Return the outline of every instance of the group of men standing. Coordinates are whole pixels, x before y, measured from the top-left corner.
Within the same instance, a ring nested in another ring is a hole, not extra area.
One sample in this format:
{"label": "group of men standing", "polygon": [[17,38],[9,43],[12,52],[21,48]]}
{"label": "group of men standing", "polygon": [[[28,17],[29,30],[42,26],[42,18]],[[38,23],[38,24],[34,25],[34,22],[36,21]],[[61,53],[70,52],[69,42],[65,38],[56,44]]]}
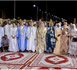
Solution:
{"label": "group of men standing", "polygon": [[[12,23],[12,25],[10,19],[8,22],[8,24],[7,24],[3,27],[0,26],[0,47],[4,48],[5,47],[7,46],[3,46],[2,42],[2,38],[3,40],[5,37],[4,36],[4,35],[7,36],[7,37],[9,41],[8,47],[9,45],[8,50],[13,52],[22,51],[28,50],[29,51],[35,52],[36,48],[36,35],[37,27],[32,26],[34,25],[33,22],[30,22],[30,26],[29,27],[24,25],[24,23],[25,22],[21,21],[19,26],[16,26],[15,22]],[[18,22],[18,24],[19,24],[19,23]],[[3,37],[4,37],[4,38],[3,38]]]}
{"label": "group of men standing", "polygon": [[[47,25],[47,23],[42,22],[32,23],[34,22],[25,23],[25,25],[23,21],[20,22],[20,25],[18,21],[17,25],[14,21],[11,25],[11,20],[9,20],[8,23],[9,24],[6,24],[3,28],[0,23],[0,47],[4,48],[3,49],[3,51],[5,47],[9,46],[8,49],[8,50],[13,52],[22,51],[22,52],[26,50],[30,52],[32,52],[43,53],[44,51],[48,53],[52,53],[60,55],[61,54],[67,54],[69,53],[71,55],[77,55],[77,40],[76,42],[77,34],[77,29],[75,24],[68,24],[67,26],[67,22],[64,22],[64,25],[62,26],[61,27],[62,23],[60,22],[55,24],[55,27],[52,21]],[[7,39],[8,37],[8,41]],[[74,41],[73,39],[74,37]]]}
{"label": "group of men standing", "polygon": [[[31,22],[31,26],[30,27],[26,26],[25,26],[23,21],[20,22],[20,26],[17,27],[14,21],[12,25],[10,20],[9,19],[8,24],[7,24],[3,27],[5,28],[1,27],[3,29],[0,31],[1,33],[3,38],[4,35],[7,35],[7,37],[9,40],[9,45],[8,50],[11,51],[17,52],[18,51],[25,51],[25,49],[28,50],[33,50],[31,51],[35,52],[35,45],[34,41],[36,40],[36,29],[33,25],[33,22]],[[3,32],[1,32],[1,31],[2,31]]]}

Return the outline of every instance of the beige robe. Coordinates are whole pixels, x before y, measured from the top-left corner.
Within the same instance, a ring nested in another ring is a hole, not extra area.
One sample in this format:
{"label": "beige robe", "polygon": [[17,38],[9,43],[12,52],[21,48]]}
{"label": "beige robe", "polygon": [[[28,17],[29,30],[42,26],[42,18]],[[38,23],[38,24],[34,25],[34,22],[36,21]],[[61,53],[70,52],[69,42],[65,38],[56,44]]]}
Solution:
{"label": "beige robe", "polygon": [[56,27],[55,32],[55,37],[56,37],[58,41],[56,43],[56,47],[54,48],[54,52],[52,53],[59,55],[62,53],[60,51],[62,50],[60,49],[61,47],[61,36],[58,37],[57,35],[61,34],[61,29],[58,31]]}
{"label": "beige robe", "polygon": [[[41,27],[37,29],[37,43],[36,52],[41,53],[43,53],[45,51],[46,45],[46,35],[47,29],[45,27]],[[42,36],[42,40],[41,38]]]}
{"label": "beige robe", "polygon": [[62,31],[61,38],[61,54],[67,54],[68,52],[69,43],[68,39],[67,35],[68,37],[68,32],[67,31],[63,29]]}

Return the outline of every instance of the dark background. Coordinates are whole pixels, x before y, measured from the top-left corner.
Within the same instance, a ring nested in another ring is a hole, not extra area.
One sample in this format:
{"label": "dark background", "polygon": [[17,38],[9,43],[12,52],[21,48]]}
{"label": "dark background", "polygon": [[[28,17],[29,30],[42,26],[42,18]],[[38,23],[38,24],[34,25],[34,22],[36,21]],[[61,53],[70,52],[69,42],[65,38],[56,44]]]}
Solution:
{"label": "dark background", "polygon": [[[72,2],[74,1],[47,1],[49,2],[43,1],[16,1],[16,18],[19,17],[23,19],[31,19],[32,16],[32,19],[36,20],[36,14],[37,8],[34,8],[33,5],[34,4],[38,5],[39,7],[44,13],[43,16],[44,14],[44,20],[46,20],[46,13],[45,15],[46,7],[46,2],[47,4],[47,9],[48,13],[52,14],[50,15],[54,14],[54,15],[59,17],[62,18],[66,19],[69,23],[74,21],[72,20],[75,18],[77,18],[77,9],[76,11],[77,7],[77,1]],[[14,18],[14,1],[2,1],[4,2],[0,1],[0,10],[4,10],[6,13],[6,18],[12,18],[10,19]],[[39,10],[39,18],[43,17],[42,16],[41,12]],[[0,18],[1,16],[1,11],[0,13]],[[50,19],[50,17],[47,18]]]}

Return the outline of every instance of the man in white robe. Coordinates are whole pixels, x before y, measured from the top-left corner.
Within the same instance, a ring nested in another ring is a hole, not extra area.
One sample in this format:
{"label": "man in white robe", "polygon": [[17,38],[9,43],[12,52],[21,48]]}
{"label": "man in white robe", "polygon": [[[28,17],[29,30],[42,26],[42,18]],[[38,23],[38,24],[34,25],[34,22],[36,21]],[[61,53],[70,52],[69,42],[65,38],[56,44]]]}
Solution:
{"label": "man in white robe", "polygon": [[28,27],[27,34],[27,50],[30,51],[35,52],[36,46],[36,29],[37,31],[36,27],[33,26],[33,22],[31,22],[30,25],[30,27]]}
{"label": "man in white robe", "polygon": [[10,39],[10,29],[12,26],[11,22],[12,21],[8,20],[8,25],[7,23],[4,27],[4,34],[7,35],[8,39]]}
{"label": "man in white robe", "polygon": [[13,21],[13,26],[10,30],[10,37],[11,35],[9,45],[9,51],[15,52],[19,51],[17,40],[17,34],[18,36],[17,29],[17,28],[14,22]]}
{"label": "man in white robe", "polygon": [[1,45],[2,39],[4,35],[4,30],[2,26],[1,28],[1,22],[0,24],[0,48],[1,50]]}

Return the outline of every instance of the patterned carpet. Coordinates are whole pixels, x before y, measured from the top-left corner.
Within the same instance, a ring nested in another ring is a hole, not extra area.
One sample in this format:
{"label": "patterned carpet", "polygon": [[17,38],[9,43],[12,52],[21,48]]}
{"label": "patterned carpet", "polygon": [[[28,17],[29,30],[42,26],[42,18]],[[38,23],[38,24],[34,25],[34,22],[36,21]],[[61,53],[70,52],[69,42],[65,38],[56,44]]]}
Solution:
{"label": "patterned carpet", "polygon": [[48,54],[42,53],[44,54],[30,53],[24,53],[26,52],[22,53],[23,52],[19,53],[7,52],[3,52],[1,53],[0,51],[0,70],[3,69],[29,69],[33,70],[34,69],[39,69],[37,70],[41,69],[56,70],[56,69],[63,70],[68,69],[66,70],[71,70],[72,69],[77,70],[77,58],[73,57],[72,58],[64,55],[60,55]]}

